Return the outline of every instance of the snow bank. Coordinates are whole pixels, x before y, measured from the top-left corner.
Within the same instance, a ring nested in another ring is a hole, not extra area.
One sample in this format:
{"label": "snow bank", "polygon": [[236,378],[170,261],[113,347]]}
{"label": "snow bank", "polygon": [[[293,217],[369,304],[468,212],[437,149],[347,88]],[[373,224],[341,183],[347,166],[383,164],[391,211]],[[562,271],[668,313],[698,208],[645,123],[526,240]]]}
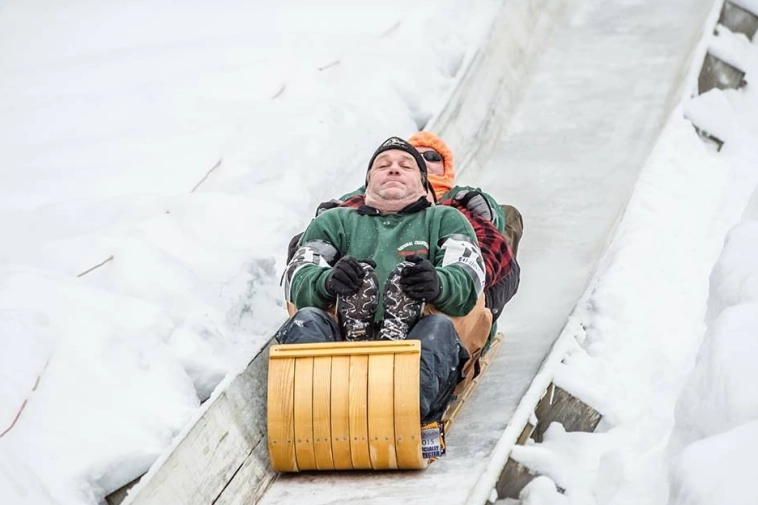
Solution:
{"label": "snow bank", "polygon": [[[676,408],[676,422],[668,449],[674,458],[671,473],[671,504],[732,503],[755,503],[754,482],[758,476],[752,460],[758,444],[758,408],[754,385],[758,377],[755,366],[755,358],[758,353],[754,331],[758,325],[758,261],[754,257],[758,244],[758,215],[754,193],[742,222],[733,228],[726,238],[723,250],[711,273],[707,317],[708,330],[691,374],[679,397]],[[754,140],[758,132],[758,92],[748,87],[739,93],[728,92],[729,100],[740,104],[731,111],[737,125],[733,144],[725,154],[733,163],[754,175],[758,156]],[[758,50],[755,43],[747,45],[743,38],[735,38],[741,45],[740,56],[746,63],[748,79],[758,72]]]}
{"label": "snow bank", "polygon": [[717,503],[738,503],[743,504],[756,503],[755,483],[758,478],[758,468],[755,464],[755,455],[758,450],[758,422],[754,421],[712,437],[706,438],[689,445],[673,464],[672,474],[671,505],[707,505]]}

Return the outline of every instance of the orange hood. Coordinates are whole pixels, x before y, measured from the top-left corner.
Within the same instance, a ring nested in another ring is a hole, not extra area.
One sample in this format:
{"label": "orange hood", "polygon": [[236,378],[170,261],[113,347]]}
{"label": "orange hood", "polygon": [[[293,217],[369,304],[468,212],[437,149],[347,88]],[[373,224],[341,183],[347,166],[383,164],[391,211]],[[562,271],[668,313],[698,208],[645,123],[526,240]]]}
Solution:
{"label": "orange hood", "polygon": [[444,174],[440,175],[434,174],[428,170],[428,180],[434,189],[437,199],[439,199],[446,193],[454,187],[455,183],[454,158],[451,149],[436,135],[427,131],[420,131],[411,136],[407,142],[417,148],[423,147],[432,149],[441,155],[443,159]]}

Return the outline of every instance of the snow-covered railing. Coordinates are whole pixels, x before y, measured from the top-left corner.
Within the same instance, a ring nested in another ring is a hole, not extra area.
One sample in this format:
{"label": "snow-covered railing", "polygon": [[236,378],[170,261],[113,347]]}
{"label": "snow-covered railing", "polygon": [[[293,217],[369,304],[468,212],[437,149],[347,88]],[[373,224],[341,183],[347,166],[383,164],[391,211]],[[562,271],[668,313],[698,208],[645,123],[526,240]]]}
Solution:
{"label": "snow-covered railing", "polygon": [[[717,36],[710,42],[698,79],[697,94],[702,95],[713,89],[739,89],[745,85],[745,64],[739,56],[745,53],[738,47],[734,47],[737,38],[724,36],[724,31],[740,34],[752,40],[758,28],[758,3],[745,0],[727,0],[723,4],[716,29]],[[688,107],[685,111],[685,115],[693,124],[703,140],[715,146],[717,150],[721,150],[725,138],[729,136],[729,125],[722,124],[714,120],[702,104]]]}

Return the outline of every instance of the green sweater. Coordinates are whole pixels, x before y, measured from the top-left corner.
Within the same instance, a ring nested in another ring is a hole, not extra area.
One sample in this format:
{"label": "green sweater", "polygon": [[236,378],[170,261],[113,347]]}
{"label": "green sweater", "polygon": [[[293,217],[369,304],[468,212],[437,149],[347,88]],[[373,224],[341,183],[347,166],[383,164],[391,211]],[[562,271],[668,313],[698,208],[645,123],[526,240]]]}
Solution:
{"label": "green sweater", "polygon": [[473,229],[465,217],[455,209],[443,206],[427,207],[406,213],[380,214],[374,209],[365,206],[359,209],[341,207],[329,210],[316,217],[307,228],[300,242],[300,248],[288,266],[285,275],[285,287],[287,298],[298,308],[310,306],[325,309],[332,305],[336,299],[327,293],[326,280],[332,269],[329,265],[342,256],[349,255],[361,260],[370,258],[376,262],[376,272],[380,287],[380,307],[375,319],[378,323],[383,317],[382,293],[391,270],[407,256],[414,254],[427,258],[435,265],[441,284],[441,294],[432,302],[441,311],[454,316],[465,315],[473,308],[484,285],[484,266]]}

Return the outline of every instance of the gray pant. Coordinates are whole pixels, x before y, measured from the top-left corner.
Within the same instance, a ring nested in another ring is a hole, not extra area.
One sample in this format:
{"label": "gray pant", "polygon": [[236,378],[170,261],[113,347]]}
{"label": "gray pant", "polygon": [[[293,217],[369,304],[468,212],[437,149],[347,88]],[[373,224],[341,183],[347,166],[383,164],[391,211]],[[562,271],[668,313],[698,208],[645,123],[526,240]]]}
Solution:
{"label": "gray pant", "polygon": [[[437,314],[422,317],[409,332],[407,339],[421,340],[420,387],[420,405],[422,423],[440,419],[445,408],[452,397],[453,390],[463,377],[462,372],[463,365],[469,358],[469,354],[461,344],[451,320],[447,316]],[[301,309],[283,324],[277,333],[276,338],[282,344],[335,342],[341,339],[338,325],[326,312],[320,309],[308,307]]]}

